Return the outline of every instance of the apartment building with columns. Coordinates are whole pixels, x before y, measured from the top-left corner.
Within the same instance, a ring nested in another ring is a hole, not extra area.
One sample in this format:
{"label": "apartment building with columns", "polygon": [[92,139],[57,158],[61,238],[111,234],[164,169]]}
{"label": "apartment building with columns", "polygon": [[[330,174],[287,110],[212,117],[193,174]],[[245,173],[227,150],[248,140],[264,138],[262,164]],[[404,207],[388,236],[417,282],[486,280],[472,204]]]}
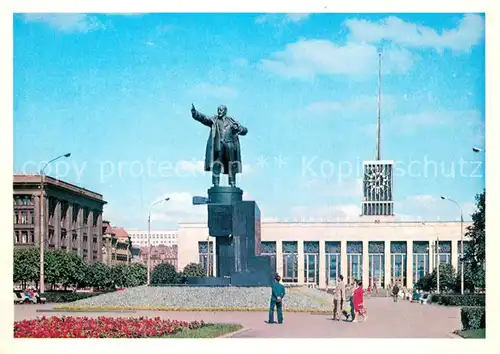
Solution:
{"label": "apartment building with columns", "polygon": [[[44,244],[46,249],[61,249],[75,252],[87,262],[102,261],[102,217],[103,207],[106,202],[101,194],[74,185],[48,176],[44,177],[43,197],[41,185],[42,179],[40,175],[28,175],[14,174],[13,179],[13,242],[15,248],[40,246],[40,223],[45,222]],[[41,220],[40,206],[42,201],[44,205],[44,220]]]}

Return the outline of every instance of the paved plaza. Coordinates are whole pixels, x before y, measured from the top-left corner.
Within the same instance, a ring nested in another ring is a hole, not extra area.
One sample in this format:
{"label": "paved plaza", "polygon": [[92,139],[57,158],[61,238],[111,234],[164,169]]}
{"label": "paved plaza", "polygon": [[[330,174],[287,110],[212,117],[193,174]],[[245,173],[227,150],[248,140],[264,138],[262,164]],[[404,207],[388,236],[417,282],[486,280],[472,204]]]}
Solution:
{"label": "paved plaza", "polygon": [[53,312],[53,305],[15,305],[15,320],[32,319],[43,315],[48,316],[87,316],[92,317],[103,316],[138,317],[142,316],[167,318],[181,320],[202,320],[206,322],[233,323],[238,323],[244,326],[245,330],[235,335],[236,338],[359,338],[453,338],[452,332],[461,327],[460,320],[460,308],[429,305],[412,304],[406,301],[395,303],[389,298],[366,298],[365,302],[369,312],[368,322],[362,323],[353,323],[332,321],[331,317],[323,314],[297,313],[284,313],[285,322],[281,325],[275,324],[270,325],[266,323],[268,313],[258,312],[175,312],[153,311],[99,312]]}

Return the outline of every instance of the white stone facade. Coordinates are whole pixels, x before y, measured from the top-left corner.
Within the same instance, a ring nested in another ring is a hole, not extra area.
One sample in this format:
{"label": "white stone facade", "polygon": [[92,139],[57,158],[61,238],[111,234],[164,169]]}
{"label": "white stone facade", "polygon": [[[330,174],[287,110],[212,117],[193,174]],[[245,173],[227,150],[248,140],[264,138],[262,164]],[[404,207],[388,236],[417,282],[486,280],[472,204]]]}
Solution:
{"label": "white stone facade", "polygon": [[[448,222],[396,221],[392,219],[378,220],[368,218],[362,221],[350,222],[307,223],[291,222],[287,223],[273,222],[263,222],[261,228],[261,240],[270,251],[274,244],[276,270],[284,280],[298,284],[308,284],[322,288],[333,285],[337,276],[341,274],[349,281],[362,278],[364,287],[371,286],[386,287],[396,281],[411,289],[418,278],[429,272],[437,265],[437,253],[441,262],[451,263],[455,269],[459,269],[459,260],[461,233],[460,222]],[[206,224],[180,223],[178,243],[178,265],[180,270],[190,262],[201,263],[207,268],[207,254],[200,254],[199,242],[205,243],[204,253],[209,232]],[[216,267],[213,255],[208,263],[214,275]],[[283,254],[283,245],[289,248],[287,254]],[[464,221],[464,232],[470,223]],[[438,237],[440,248],[436,249]],[[210,241],[214,242],[216,238],[210,237]],[[468,245],[465,238],[464,246]]]}

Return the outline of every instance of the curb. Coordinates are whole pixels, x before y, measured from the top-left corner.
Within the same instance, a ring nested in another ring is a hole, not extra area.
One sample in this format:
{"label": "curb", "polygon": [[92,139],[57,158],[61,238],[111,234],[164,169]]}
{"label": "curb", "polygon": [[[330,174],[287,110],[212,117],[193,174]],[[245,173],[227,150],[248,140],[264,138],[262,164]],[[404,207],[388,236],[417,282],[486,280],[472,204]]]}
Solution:
{"label": "curb", "polygon": [[115,310],[97,310],[99,309],[93,310],[83,310],[63,309],[64,308],[59,309],[55,308],[57,309],[47,309],[45,310],[41,309],[37,309],[36,312],[39,313],[83,313],[87,312],[100,313],[117,313],[115,312],[122,313],[135,313],[138,311],[132,310],[126,310],[128,309],[122,310],[119,309]]}
{"label": "curb", "polygon": [[[216,307],[212,308],[206,307],[154,307],[132,306],[115,307],[111,306],[106,306],[102,307],[98,306],[95,307],[91,306],[59,306],[52,309],[53,312],[103,312],[148,311],[177,312],[268,312],[269,308],[241,308],[237,307],[233,308],[229,307]],[[331,314],[331,309],[313,309],[285,308],[283,312],[297,313]]]}
{"label": "curb", "polygon": [[222,335],[216,338],[233,338],[235,336],[248,331],[252,328],[247,327],[249,328],[243,328],[239,330]]}

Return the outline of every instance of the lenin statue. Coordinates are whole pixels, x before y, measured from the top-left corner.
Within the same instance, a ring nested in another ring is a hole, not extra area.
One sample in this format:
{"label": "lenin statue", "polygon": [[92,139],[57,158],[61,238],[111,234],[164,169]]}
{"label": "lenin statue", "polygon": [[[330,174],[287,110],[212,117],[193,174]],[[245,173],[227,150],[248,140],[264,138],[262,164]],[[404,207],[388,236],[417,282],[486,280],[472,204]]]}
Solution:
{"label": "lenin statue", "polygon": [[232,118],[227,116],[227,107],[223,105],[219,106],[217,110],[217,115],[210,117],[206,116],[195,109],[194,105],[192,105],[191,112],[193,118],[211,129],[206,146],[205,162],[204,171],[212,171],[212,181],[214,186],[219,186],[221,173],[228,175],[229,186],[235,187],[236,181],[236,174],[242,172],[241,153],[239,139],[239,135],[243,136],[247,134],[248,130]]}

